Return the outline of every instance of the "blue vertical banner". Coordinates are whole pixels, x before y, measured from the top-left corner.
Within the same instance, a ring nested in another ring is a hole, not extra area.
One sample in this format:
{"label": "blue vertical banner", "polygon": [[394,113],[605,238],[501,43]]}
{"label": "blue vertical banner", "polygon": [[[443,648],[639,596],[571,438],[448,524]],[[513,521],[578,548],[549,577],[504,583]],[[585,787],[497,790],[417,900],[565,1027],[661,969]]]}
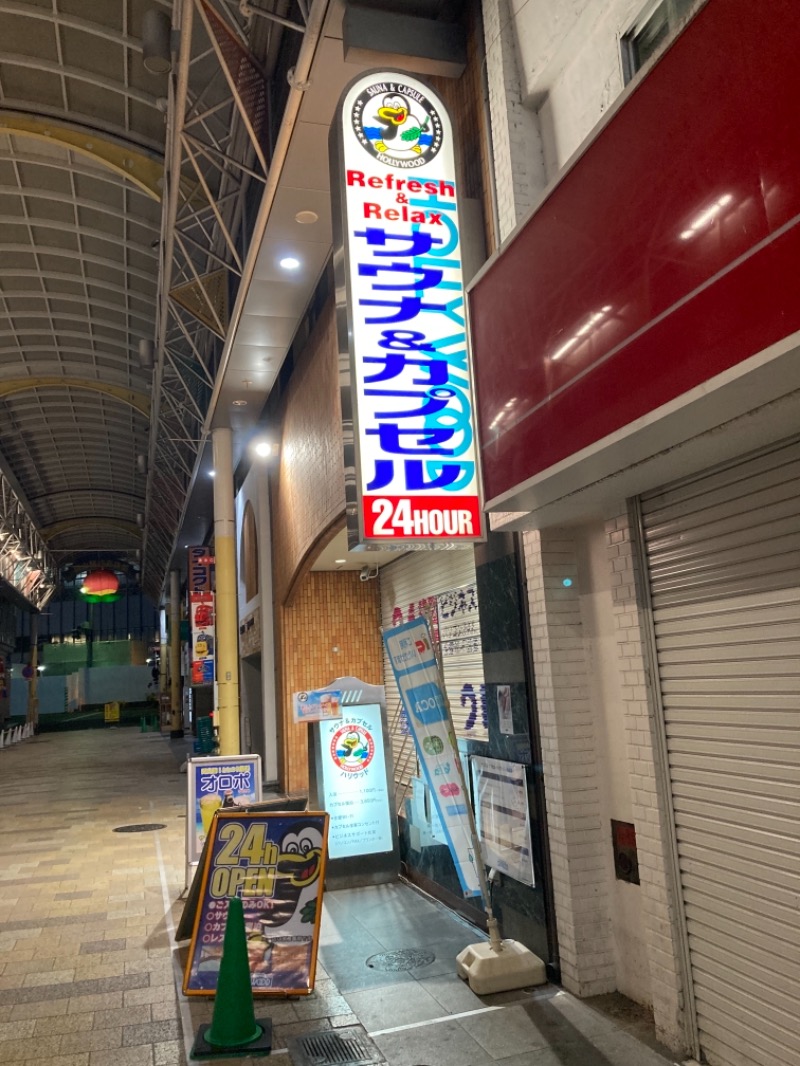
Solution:
{"label": "blue vertical banner", "polygon": [[475,853],[470,820],[469,797],[466,788],[452,722],[442,685],[428,625],[423,617],[383,631],[383,639],[408,719],[409,730],[414,740],[420,765],[434,802],[451,852],[464,896],[480,896],[480,884],[477,863],[482,860]]}

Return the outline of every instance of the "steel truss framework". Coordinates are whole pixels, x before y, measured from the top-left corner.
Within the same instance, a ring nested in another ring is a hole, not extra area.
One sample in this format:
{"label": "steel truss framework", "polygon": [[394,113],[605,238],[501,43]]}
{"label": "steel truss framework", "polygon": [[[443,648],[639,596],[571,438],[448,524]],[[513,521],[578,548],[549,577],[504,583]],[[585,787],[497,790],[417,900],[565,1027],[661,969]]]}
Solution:
{"label": "steel truss framework", "polygon": [[7,478],[0,471],[0,577],[38,609],[42,609],[54,592],[57,573],[55,561],[44,540]]}
{"label": "steel truss framework", "polygon": [[[209,0],[176,0],[172,19],[180,34],[177,65],[170,80],[155,356],[141,582],[152,597],[160,596],[185,506],[209,430],[207,416],[227,327],[228,302],[235,292],[243,271],[245,200],[254,182],[264,186],[268,170],[269,75],[253,53],[267,55],[273,27],[291,21],[262,7],[213,5]],[[291,22],[292,29],[303,31],[303,26]],[[297,9],[305,17],[305,4]]]}
{"label": "steel truss framework", "polygon": [[[0,0],[0,477],[2,484],[0,571],[33,606],[42,605],[48,583],[66,566],[98,563],[130,570],[137,555],[146,591],[159,597],[211,419],[210,406],[220,386],[220,360],[228,324],[228,307],[246,265],[247,203],[256,208],[269,166],[269,90],[282,99],[291,90],[269,80],[303,34],[308,5],[300,0],[125,0],[76,8],[72,0]],[[168,75],[147,70],[140,36],[145,12],[153,8],[172,14],[173,71]],[[45,560],[34,589],[27,563]]]}

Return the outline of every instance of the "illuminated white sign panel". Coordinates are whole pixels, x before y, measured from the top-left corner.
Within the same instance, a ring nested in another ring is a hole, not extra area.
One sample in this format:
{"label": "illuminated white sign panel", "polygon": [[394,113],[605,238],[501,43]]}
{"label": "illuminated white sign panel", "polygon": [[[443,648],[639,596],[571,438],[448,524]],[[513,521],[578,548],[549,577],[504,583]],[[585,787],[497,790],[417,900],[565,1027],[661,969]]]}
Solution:
{"label": "illuminated white sign panel", "polygon": [[345,94],[341,115],[340,172],[342,187],[342,238],[347,286],[347,329],[350,349],[360,538],[364,543],[466,541],[482,537],[482,514],[466,324],[456,176],[450,119],[440,101],[425,84],[399,73],[377,73],[360,78]]}
{"label": "illuminated white sign panel", "polygon": [[333,859],[389,852],[393,849],[391,814],[382,726],[381,706],[377,705],[361,705],[344,710],[347,716],[319,722],[322,757],[322,777],[325,810],[330,814],[328,854]]}

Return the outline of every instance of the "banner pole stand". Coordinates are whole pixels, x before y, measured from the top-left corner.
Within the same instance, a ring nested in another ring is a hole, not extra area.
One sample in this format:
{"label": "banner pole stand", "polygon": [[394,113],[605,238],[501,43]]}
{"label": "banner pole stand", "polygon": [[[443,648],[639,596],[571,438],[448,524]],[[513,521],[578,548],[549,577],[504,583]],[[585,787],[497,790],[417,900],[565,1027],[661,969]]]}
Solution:
{"label": "banner pole stand", "polygon": [[[456,969],[459,977],[467,981],[475,995],[487,995],[547,983],[545,963],[521,942],[502,938],[498,921],[493,912],[472,803],[467,801],[466,807],[476,869],[485,912],[489,939],[466,947],[456,956]],[[423,611],[439,673],[439,681],[451,732],[454,728],[450,703],[445,684],[441,651],[433,639],[433,628],[427,611]],[[456,748],[454,753],[458,761],[466,795],[466,781],[460,754]]]}

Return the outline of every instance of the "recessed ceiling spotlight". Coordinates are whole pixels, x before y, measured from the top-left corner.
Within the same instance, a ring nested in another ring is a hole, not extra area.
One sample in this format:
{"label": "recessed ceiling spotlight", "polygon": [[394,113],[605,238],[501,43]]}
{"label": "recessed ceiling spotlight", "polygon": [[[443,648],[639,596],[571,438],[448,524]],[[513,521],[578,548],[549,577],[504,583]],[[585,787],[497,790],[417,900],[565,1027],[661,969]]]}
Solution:
{"label": "recessed ceiling spotlight", "polygon": [[259,441],[254,448],[256,454],[261,457],[266,457],[272,454],[272,445],[267,441]]}
{"label": "recessed ceiling spotlight", "polygon": [[315,212],[311,210],[300,210],[295,216],[296,221],[301,224],[312,224],[318,221],[319,215]]}
{"label": "recessed ceiling spotlight", "polygon": [[214,478],[216,473],[215,470],[211,470],[207,473],[210,478]]}
{"label": "recessed ceiling spotlight", "polygon": [[289,256],[283,258],[279,261],[279,265],[284,269],[289,271],[296,270],[300,265],[300,261],[294,257]]}
{"label": "recessed ceiling spotlight", "polygon": [[334,561],[335,565],[343,565],[346,563],[346,559],[335,559]]}
{"label": "recessed ceiling spotlight", "polygon": [[232,401],[233,406],[242,407],[247,405],[247,401],[242,399],[237,399]]}

